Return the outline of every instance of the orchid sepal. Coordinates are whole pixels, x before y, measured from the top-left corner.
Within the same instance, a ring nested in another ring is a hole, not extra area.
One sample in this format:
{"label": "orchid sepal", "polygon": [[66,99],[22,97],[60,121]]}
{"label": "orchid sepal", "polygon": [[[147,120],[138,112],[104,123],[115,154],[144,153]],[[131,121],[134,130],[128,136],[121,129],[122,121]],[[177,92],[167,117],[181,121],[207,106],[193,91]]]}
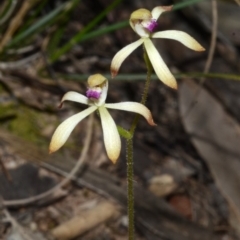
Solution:
{"label": "orchid sepal", "polygon": [[188,34],[182,31],[174,30],[165,30],[167,31],[162,31],[154,33],[150,36],[153,38],[157,38],[170,39],[178,41],[184,45],[185,46],[195,51],[205,51],[205,48],[204,48],[192,37]]}
{"label": "orchid sepal", "polygon": [[143,116],[151,126],[156,126],[156,124],[154,123],[152,115],[150,111],[147,107],[142,104],[135,102],[119,102],[121,103],[117,103],[105,104],[105,107],[113,109],[121,110],[131,112],[137,113]]}
{"label": "orchid sepal", "polygon": [[177,83],[175,78],[172,74],[160,55],[159,53],[150,39],[145,39],[144,41],[144,45],[149,58],[151,63],[152,63],[153,69],[154,69],[156,74],[161,81],[168,86],[174,89],[177,89]]}
{"label": "orchid sepal", "polygon": [[106,108],[103,106],[102,106],[98,109],[99,111],[102,125],[104,142],[106,149],[107,154],[109,159],[115,164],[118,158],[119,158],[121,147],[121,142],[120,137],[118,132],[117,127],[113,119]]}
{"label": "orchid sepal", "polygon": [[117,53],[112,60],[111,65],[110,71],[111,71],[112,78],[113,78],[117,75],[123,61],[137,48],[143,43],[143,39],[140,39],[126,46]]}
{"label": "orchid sepal", "polygon": [[158,6],[152,9],[154,10],[151,11],[152,17],[152,18],[158,20],[158,19],[162,13],[166,12],[167,11],[171,11],[173,7],[172,5],[168,6]]}
{"label": "orchid sepal", "polygon": [[68,118],[59,125],[55,131],[52,137],[49,148],[49,153],[52,153],[56,151],[62,147],[65,143],[73,130],[78,123],[89,115],[97,109],[97,107],[95,106],[91,106],[83,111],[72,116]]}
{"label": "orchid sepal", "polygon": [[87,97],[79,93],[72,91],[67,92],[64,96],[63,96],[61,100],[61,103],[62,105],[64,101],[72,101],[80,103],[87,105],[89,100],[88,99]]}

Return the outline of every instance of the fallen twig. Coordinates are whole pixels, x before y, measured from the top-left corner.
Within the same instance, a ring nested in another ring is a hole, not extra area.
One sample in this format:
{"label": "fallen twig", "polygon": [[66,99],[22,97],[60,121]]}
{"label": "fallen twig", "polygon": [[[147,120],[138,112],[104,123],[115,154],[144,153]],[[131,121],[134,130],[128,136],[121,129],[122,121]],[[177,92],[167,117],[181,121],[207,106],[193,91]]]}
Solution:
{"label": "fallen twig", "polygon": [[11,223],[12,227],[16,229],[16,231],[24,238],[22,239],[28,240],[32,240],[32,239],[26,232],[20,224],[14,219],[6,208],[2,210],[4,211],[3,212],[5,215],[6,216],[5,221]]}

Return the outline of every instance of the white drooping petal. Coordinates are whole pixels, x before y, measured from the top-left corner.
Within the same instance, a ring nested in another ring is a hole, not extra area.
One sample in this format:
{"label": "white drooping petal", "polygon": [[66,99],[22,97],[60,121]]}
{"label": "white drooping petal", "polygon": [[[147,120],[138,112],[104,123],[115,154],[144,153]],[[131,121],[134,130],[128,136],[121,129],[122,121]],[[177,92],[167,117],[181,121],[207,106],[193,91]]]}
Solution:
{"label": "white drooping petal", "polygon": [[104,106],[100,106],[102,107],[99,107],[99,111],[102,125],[104,142],[107,154],[110,160],[114,163],[116,163],[117,159],[119,158],[121,147],[121,142],[120,137],[118,132],[117,127],[113,119],[106,108]]}
{"label": "white drooping petal", "polygon": [[110,69],[112,77],[113,78],[117,75],[120,67],[123,61],[138,47],[142,44],[144,40],[142,39],[140,39],[126,46],[122,49],[116,53],[116,54],[112,60]]}
{"label": "white drooping petal", "polygon": [[172,6],[157,6],[159,7],[155,7],[151,12],[152,16],[153,19],[157,20],[163,12],[167,11],[171,11],[172,10]]}
{"label": "white drooping petal", "polygon": [[94,103],[98,106],[101,106],[105,104],[105,101],[107,97],[108,89],[108,81],[107,79],[102,87],[102,92],[100,97],[96,103]]}
{"label": "white drooping petal", "polygon": [[204,51],[205,49],[192,37],[188,34],[184,32],[175,30],[167,30],[165,31],[157,32],[151,35],[152,38],[159,38],[172,39],[180,42],[187,47],[193,50],[198,51]]}
{"label": "white drooping petal", "polygon": [[134,26],[134,31],[141,37],[148,37],[150,36],[150,32],[147,28],[146,29],[142,23],[136,23]]}
{"label": "white drooping petal", "polygon": [[152,115],[150,111],[147,107],[142,104],[135,102],[121,102],[119,103],[105,104],[105,107],[108,108],[114,109],[127,111],[137,113],[141,115],[147,120],[150,125],[154,126],[156,125],[153,120]]}
{"label": "white drooping petal", "polygon": [[83,119],[89,115],[97,109],[97,107],[95,106],[91,106],[83,111],[68,118],[58,126],[53,135],[51,140],[49,148],[49,152],[52,153],[56,151],[64,145],[64,144],[67,140],[69,136],[77,124]]}
{"label": "white drooping petal", "polygon": [[70,91],[66,93],[63,97],[61,101],[62,104],[64,100],[65,101],[67,100],[77,102],[84,104],[86,104],[87,106],[88,102],[88,98],[85,96],[79,93],[72,91]]}
{"label": "white drooping petal", "polygon": [[161,81],[168,86],[175,89],[177,88],[177,83],[175,77],[174,77],[165,63],[157,50],[150,39],[146,38],[145,40],[144,38],[144,45],[147,52],[149,58],[151,62],[156,74]]}

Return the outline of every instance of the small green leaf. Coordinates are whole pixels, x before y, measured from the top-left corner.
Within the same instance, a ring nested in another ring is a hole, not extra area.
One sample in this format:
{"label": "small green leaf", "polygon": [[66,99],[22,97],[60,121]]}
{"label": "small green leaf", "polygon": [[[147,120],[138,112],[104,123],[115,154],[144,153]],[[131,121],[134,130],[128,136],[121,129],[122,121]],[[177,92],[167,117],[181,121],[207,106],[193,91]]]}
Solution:
{"label": "small green leaf", "polygon": [[127,130],[122,127],[117,125],[117,128],[120,135],[121,136],[126,139],[131,139],[133,137],[131,133]]}

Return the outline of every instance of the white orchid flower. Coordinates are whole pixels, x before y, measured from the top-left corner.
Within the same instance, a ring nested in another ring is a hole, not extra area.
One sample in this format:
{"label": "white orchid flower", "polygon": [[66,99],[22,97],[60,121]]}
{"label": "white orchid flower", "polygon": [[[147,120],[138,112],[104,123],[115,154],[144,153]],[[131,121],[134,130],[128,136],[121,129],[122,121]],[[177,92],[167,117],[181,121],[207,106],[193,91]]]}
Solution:
{"label": "white orchid flower", "polygon": [[77,124],[83,119],[98,109],[102,125],[104,142],[107,154],[110,160],[115,164],[120,154],[121,146],[121,142],[117,127],[113,119],[109,113],[107,108],[127,111],[137,113],[143,116],[147,120],[150,125],[154,126],[155,124],[153,120],[152,115],[149,109],[143,105],[139,103],[135,102],[126,102],[114,103],[106,104],[105,101],[107,96],[108,86],[108,80],[103,76],[99,74],[95,74],[88,78],[88,84],[89,88],[85,96],[76,92],[71,91],[66,93],[63,97],[61,101],[61,105],[66,100],[78,102],[89,106],[87,109],[70,117],[60,124],[53,134],[50,144],[49,151],[51,153],[56,151],[62,147]]}
{"label": "white orchid flower", "polygon": [[118,52],[114,57],[112,61],[110,70],[111,70],[112,77],[115,77],[118,73],[120,67],[124,60],[137,48],[143,43],[154,70],[156,74],[161,81],[167,85],[172,88],[177,88],[177,83],[175,78],[172,74],[155,47],[152,42],[150,38],[163,38],[176,40],[180,42],[187,47],[193,50],[198,51],[203,51],[205,50],[196,40],[186,33],[181,31],[173,30],[162,31],[154,33],[152,33],[157,25],[157,21],[159,17],[163,12],[172,10],[172,6],[158,6],[153,9],[151,13],[148,9],[140,9],[133,12],[130,17],[129,23],[132,28],[141,38],[138,40],[126,46]]}

